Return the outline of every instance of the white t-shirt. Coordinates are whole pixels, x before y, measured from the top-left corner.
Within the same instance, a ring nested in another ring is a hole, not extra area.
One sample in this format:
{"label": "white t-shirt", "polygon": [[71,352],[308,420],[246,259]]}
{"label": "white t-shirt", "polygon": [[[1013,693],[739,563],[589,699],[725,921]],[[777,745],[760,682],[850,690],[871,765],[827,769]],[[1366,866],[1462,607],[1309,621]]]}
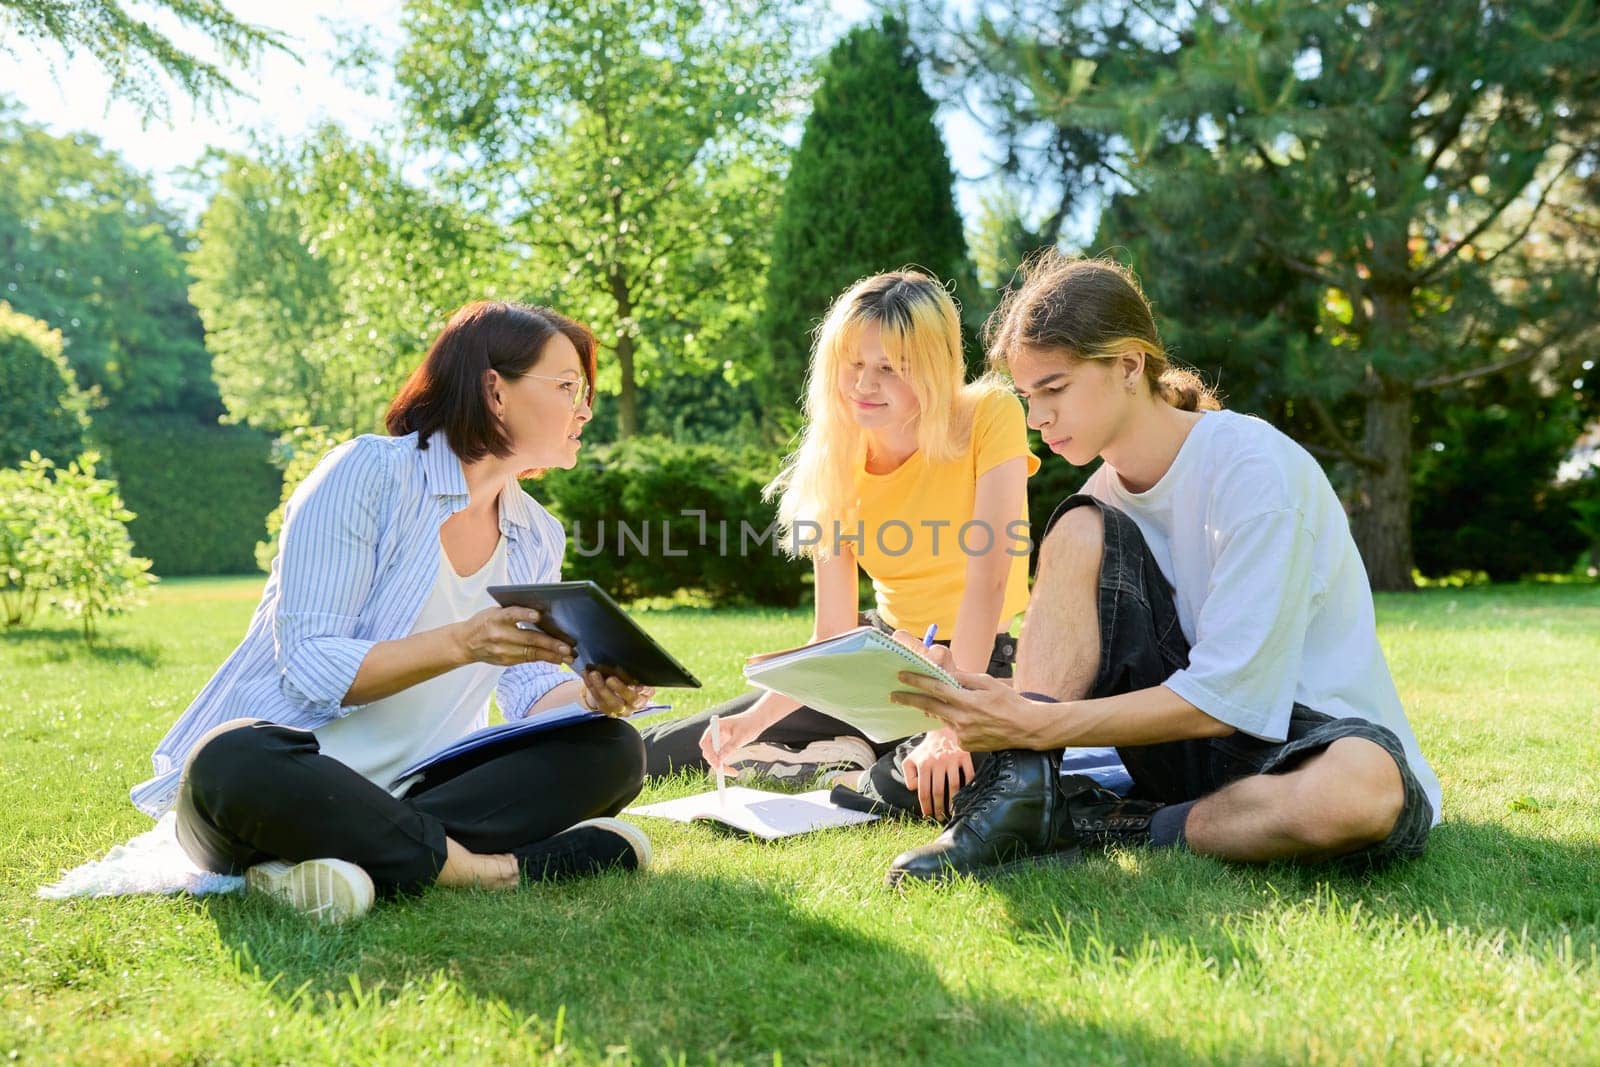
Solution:
{"label": "white t-shirt", "polygon": [[1082,490],[1122,510],[1139,526],[1162,573],[1172,585],[1181,628],[1190,645],[1189,663],[1163,684],[1207,714],[1250,735],[1273,741],[1284,740],[1294,702],[1337,718],[1358,717],[1380,724],[1397,734],[1438,821],[1441,784],[1417,746],[1378,641],[1370,585],[1341,504],[1318,463],[1302,447],[1261,419],[1230,412],[1209,412],[1198,419],[1166,474],[1143,494],[1129,491],[1108,463],[1100,466]]}
{"label": "white t-shirt", "polygon": [[[314,731],[323,754],[339,760],[385,790],[399,772],[417,760],[486,725],[489,700],[505,667],[475,662],[434,677],[332,721]],[[490,585],[505,584],[507,571],[506,540],[502,535],[488,561],[475,573],[464,578],[455,574],[442,547],[435,582],[411,630],[412,634],[456,623],[496,604],[486,591]]]}

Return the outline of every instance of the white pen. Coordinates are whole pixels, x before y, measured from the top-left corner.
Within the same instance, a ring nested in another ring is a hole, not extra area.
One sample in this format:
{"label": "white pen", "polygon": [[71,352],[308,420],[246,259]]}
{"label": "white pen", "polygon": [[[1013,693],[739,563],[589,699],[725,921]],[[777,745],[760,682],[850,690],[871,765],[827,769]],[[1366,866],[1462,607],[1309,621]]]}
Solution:
{"label": "white pen", "polygon": [[722,764],[720,760],[720,736],[719,715],[710,717],[710,731],[713,750],[718,753],[718,762],[716,768],[715,767],[719,810],[726,807],[726,791],[725,776]]}

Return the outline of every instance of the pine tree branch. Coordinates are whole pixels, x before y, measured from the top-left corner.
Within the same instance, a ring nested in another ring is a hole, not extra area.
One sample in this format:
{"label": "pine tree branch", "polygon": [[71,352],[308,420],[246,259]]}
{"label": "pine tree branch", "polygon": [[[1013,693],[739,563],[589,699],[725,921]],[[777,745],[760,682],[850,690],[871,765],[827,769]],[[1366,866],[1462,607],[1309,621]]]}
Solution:
{"label": "pine tree branch", "polygon": [[1309,444],[1303,446],[1315,455],[1347,461],[1368,470],[1381,471],[1386,468],[1383,461],[1358,450],[1347,440],[1323,402],[1315,397],[1308,397],[1308,403],[1322,432],[1332,443],[1331,448]]}
{"label": "pine tree branch", "polygon": [[1301,443],[1307,452],[1320,459],[1349,462],[1364,469],[1380,472],[1387,468],[1383,462],[1363,453],[1349,452],[1334,448],[1313,443]]}
{"label": "pine tree branch", "polygon": [[1125,173],[1109,160],[1100,160],[1099,165],[1116,177],[1120,179],[1137,192],[1143,192],[1139,184],[1135,182],[1131,175]]}
{"label": "pine tree branch", "polygon": [[1130,4],[1142,13],[1152,23],[1172,36],[1174,40],[1181,42],[1184,38],[1184,34],[1161,20],[1148,5],[1140,0],[1129,0]]}
{"label": "pine tree branch", "polygon": [[1413,287],[1420,286],[1451,264],[1459,255],[1462,249],[1468,246],[1498,220],[1505,211],[1521,194],[1532,174],[1527,179],[1514,183],[1511,192],[1470,231],[1430,264],[1411,274],[1408,280]]}
{"label": "pine tree branch", "polygon": [[1418,381],[1412,386],[1417,391],[1437,389],[1447,385],[1456,384],[1478,378],[1487,377],[1532,361],[1538,354],[1541,346],[1529,346],[1530,351],[1508,359],[1458,372],[1454,372]]}
{"label": "pine tree branch", "polygon": [[1560,180],[1573,166],[1579,157],[1574,153],[1549,180],[1541,192],[1538,200],[1530,212],[1526,223],[1515,237],[1509,239],[1502,247],[1480,262],[1480,268],[1493,263],[1509,250],[1521,243],[1538,220],[1551,194]]}
{"label": "pine tree branch", "polygon": [[1549,205],[1551,211],[1569,225],[1593,235],[1600,236],[1600,219],[1592,219],[1584,215],[1580,210],[1559,202]]}
{"label": "pine tree branch", "polygon": [[1321,268],[1290,255],[1264,238],[1257,238],[1258,243],[1266,252],[1275,257],[1293,272],[1333,288],[1348,291],[1347,283],[1325,272]]}
{"label": "pine tree branch", "polygon": [[1042,244],[1052,247],[1058,243],[1061,230],[1071,209],[1073,198],[1070,193],[1064,193],[1056,209],[1046,220],[1039,233]]}
{"label": "pine tree branch", "polygon": [[1433,174],[1442,155],[1458,139],[1471,106],[1471,98],[1463,93],[1459,100],[1454,102],[1444,114],[1440,121],[1446,132],[1439,137],[1425,164],[1424,176]]}

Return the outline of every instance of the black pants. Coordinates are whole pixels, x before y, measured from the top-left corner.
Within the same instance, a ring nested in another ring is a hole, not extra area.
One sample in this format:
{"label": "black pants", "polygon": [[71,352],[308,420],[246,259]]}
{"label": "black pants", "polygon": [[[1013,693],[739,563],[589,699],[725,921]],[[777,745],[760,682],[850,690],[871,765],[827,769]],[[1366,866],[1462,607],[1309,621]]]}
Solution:
{"label": "black pants", "polygon": [[[708,770],[699,745],[711,718],[733,715],[749,709],[766,691],[752,689],[706,711],[644,730],[647,775],[656,776],[686,769]],[[869,744],[881,761],[892,756],[903,741],[873,742],[850,724],[809,707],[803,706],[772,725],[758,737],[758,742],[802,747],[814,741],[843,736],[857,737]],[[987,671],[992,677],[1005,678],[1012,676],[1017,640],[1008,633],[997,634]],[[885,632],[893,632],[873,611],[861,616],[863,625],[872,625]]]}
{"label": "black pants", "polygon": [[447,858],[446,836],[474,852],[503,853],[541,841],[585,819],[617,813],[638,794],[642,783],[643,751],[637,731],[628,723],[601,718],[530,736],[480,762],[452,765],[416,784],[398,799],[339,761],[321,754],[315,734],[259,720],[226,730],[205,741],[191,756],[176,803],[178,840],[194,863],[208,870],[234,874],[273,858],[295,862],[324,857],[350,860],[365,869],[382,895],[419,889],[433,883]]}

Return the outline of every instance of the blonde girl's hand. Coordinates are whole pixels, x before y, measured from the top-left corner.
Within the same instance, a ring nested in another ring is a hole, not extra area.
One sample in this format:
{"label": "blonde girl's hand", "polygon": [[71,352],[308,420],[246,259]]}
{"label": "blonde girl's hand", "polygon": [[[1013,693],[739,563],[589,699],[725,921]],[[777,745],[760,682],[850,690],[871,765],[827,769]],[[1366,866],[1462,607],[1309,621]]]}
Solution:
{"label": "blonde girl's hand", "polygon": [[974,770],[971,754],[959,746],[952,729],[942,728],[929,731],[902,761],[902,770],[907,788],[917,793],[922,816],[947,821],[951,814],[950,805],[959,789],[973,778]]}

